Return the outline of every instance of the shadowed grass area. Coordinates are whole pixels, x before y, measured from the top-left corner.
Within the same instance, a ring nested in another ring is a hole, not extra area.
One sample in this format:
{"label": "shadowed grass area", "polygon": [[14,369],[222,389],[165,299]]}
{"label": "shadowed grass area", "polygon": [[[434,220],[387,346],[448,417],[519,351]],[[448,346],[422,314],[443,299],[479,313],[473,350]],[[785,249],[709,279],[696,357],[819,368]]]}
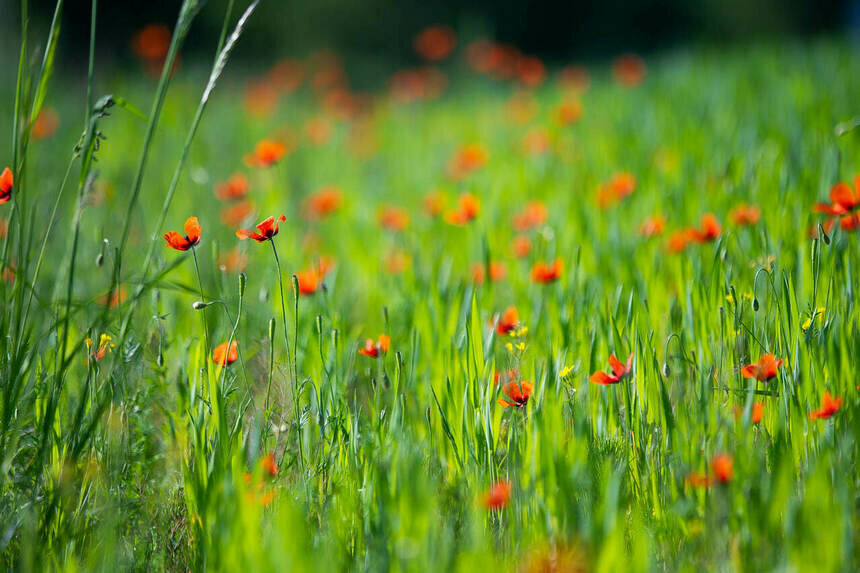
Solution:
{"label": "shadowed grass area", "polygon": [[[404,91],[399,83],[359,95],[338,80],[331,59],[311,58],[291,84],[273,71],[262,81],[226,60],[254,6],[229,8],[212,64],[189,61],[153,80],[137,71],[92,72],[89,83],[50,65],[30,65],[33,47],[24,46],[19,82],[4,81],[1,162],[15,175],[10,201],[0,205],[4,231],[0,371],[0,552],[7,569],[302,570],[554,570],[856,570],[858,482],[857,267],[860,262],[852,197],[860,204],[857,51],[840,41],[752,47],[731,52],[681,51],[649,60],[645,77],[631,81],[599,64],[578,87],[554,70],[530,88],[477,75],[458,57],[439,66],[444,76],[420,71]],[[276,233],[241,241],[235,231],[283,215]],[[200,5],[186,0],[176,30],[188,30]],[[59,125],[28,128],[48,109]],[[182,250],[166,248],[162,235],[173,229]],[[180,53],[184,33],[173,33],[168,55]],[[193,215],[200,223],[200,242],[185,224]]]}

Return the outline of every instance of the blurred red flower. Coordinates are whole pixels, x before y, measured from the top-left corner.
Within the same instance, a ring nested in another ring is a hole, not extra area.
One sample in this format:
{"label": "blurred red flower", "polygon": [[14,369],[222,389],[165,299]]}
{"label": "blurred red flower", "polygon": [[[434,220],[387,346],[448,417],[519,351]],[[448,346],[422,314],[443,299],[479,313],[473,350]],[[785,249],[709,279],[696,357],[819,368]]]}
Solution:
{"label": "blurred red flower", "polygon": [[614,354],[610,354],[609,361],[611,367],[612,373],[608,374],[602,371],[597,371],[592,374],[589,380],[593,383],[600,385],[608,385],[618,383],[627,377],[632,373],[633,352],[628,357],[626,364],[620,362]]}
{"label": "blurred red flower", "polygon": [[201,229],[197,217],[192,216],[187,219],[184,225],[185,237],[179,233],[174,231],[170,231],[164,234],[164,238],[168,247],[181,251],[186,251],[199,243],[201,236]]}
{"label": "blurred red flower", "polygon": [[443,25],[434,25],[426,28],[415,37],[414,42],[414,47],[419,56],[428,61],[438,61],[443,60],[451,54],[456,46],[456,34],[449,26]]}
{"label": "blurred red flower", "polygon": [[754,378],[759,381],[768,381],[778,375],[778,370],[783,363],[783,359],[775,359],[774,354],[765,354],[760,357],[758,363],[753,363],[745,366],[740,370],[744,378]]}

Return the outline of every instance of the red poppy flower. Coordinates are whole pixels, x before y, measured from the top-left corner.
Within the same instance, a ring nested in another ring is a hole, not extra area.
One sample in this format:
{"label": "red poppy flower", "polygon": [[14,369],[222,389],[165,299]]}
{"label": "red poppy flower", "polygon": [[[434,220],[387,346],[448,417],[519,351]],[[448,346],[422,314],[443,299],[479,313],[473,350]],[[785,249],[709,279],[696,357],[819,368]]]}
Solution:
{"label": "red poppy flower", "polygon": [[[504,263],[499,261],[491,261],[489,265],[489,273],[491,282],[498,282],[504,279],[507,273],[507,269]],[[484,264],[475,262],[472,266],[471,270],[473,282],[477,284],[483,284],[484,282],[486,273]]]}
{"label": "red poppy flower", "polygon": [[768,381],[777,376],[779,367],[783,364],[783,359],[775,359],[774,354],[766,354],[761,356],[758,362],[747,365],[742,368],[741,372],[744,378],[754,378],[759,381]]}
{"label": "red poppy flower", "polygon": [[541,155],[550,150],[551,144],[550,136],[546,130],[542,128],[536,128],[531,130],[524,135],[522,143],[523,151],[526,155],[533,156]]}
{"label": "red poppy flower", "polygon": [[219,268],[224,272],[231,273],[243,271],[247,264],[247,256],[236,247],[219,256],[217,263]]}
{"label": "red poppy flower", "polygon": [[387,353],[390,346],[390,337],[382,333],[379,337],[377,344],[371,339],[367,339],[364,347],[358,350],[359,354],[371,357],[376,358],[382,353]]}
{"label": "red poppy flower", "polygon": [[133,53],[139,58],[146,61],[156,61],[163,60],[167,55],[171,39],[171,31],[165,24],[151,24],[142,28],[136,32],[132,39],[131,45]]}
{"label": "red poppy flower", "polygon": [[519,232],[523,232],[543,224],[547,221],[548,211],[544,204],[539,201],[530,201],[522,211],[514,215],[513,220],[513,228]]}
{"label": "red poppy flower", "polygon": [[665,227],[666,221],[664,217],[658,214],[645,220],[640,227],[639,232],[640,235],[648,238],[657,236],[662,234]]}
{"label": "red poppy flower", "polygon": [[566,126],[577,122],[581,118],[583,110],[583,105],[577,100],[563,103],[556,109],[556,121],[559,125]]}
{"label": "red poppy flower", "polygon": [[504,336],[513,331],[518,327],[520,321],[516,307],[510,306],[499,316],[496,328],[497,332],[500,336]]}
{"label": "red poppy flower", "polygon": [[299,294],[304,296],[311,295],[317,292],[321,278],[322,278],[316,269],[304,269],[296,273],[299,287]]}
{"label": "red poppy flower", "polygon": [[855,176],[853,191],[849,184],[844,182],[840,182],[831,188],[830,195],[831,203],[819,203],[814,206],[813,211],[833,215],[844,215],[856,209],[860,204],[860,174]]}
{"label": "red poppy flower", "polygon": [[721,227],[718,221],[714,215],[710,213],[706,213],[701,219],[701,225],[700,229],[689,229],[689,237],[693,242],[702,243],[714,240],[720,236],[721,232]]}
{"label": "red poppy flower", "polygon": [[248,179],[243,173],[235,173],[227,181],[219,183],[215,186],[214,193],[217,199],[225,201],[230,200],[240,199],[246,196],[249,191],[250,187]]}
{"label": "red poppy flower", "polygon": [[691,241],[693,240],[691,236],[692,230],[688,229],[682,229],[672,233],[667,242],[667,247],[668,252],[675,254],[683,252]]}
{"label": "red poppy flower", "polygon": [[515,381],[510,381],[502,387],[502,391],[506,398],[501,398],[497,401],[503,408],[512,407],[520,408],[525,406],[532,395],[533,389],[533,383],[525,381],[519,383]]}
{"label": "red poppy flower", "polygon": [[562,263],[561,259],[555,259],[551,265],[543,261],[539,261],[534,264],[531,270],[531,278],[533,282],[545,284],[556,281],[561,276],[562,270]]}
{"label": "red poppy flower", "polygon": [[410,218],[409,212],[405,209],[393,206],[383,206],[380,210],[378,217],[380,225],[384,228],[391,231],[398,232],[405,230],[408,227]]}
{"label": "red poppy flower", "polygon": [[332,186],[328,186],[319,189],[313,193],[307,198],[305,210],[307,218],[313,220],[322,218],[335,212],[340,206],[342,199],[342,195],[339,188]]}
{"label": "red poppy flower", "polygon": [[274,453],[269,452],[267,455],[260,459],[260,466],[264,473],[271,477],[276,477],[279,472],[278,466],[275,460]]}
{"label": "red poppy flower", "polygon": [[516,63],[516,72],[518,80],[526,87],[536,87],[543,83],[546,76],[545,66],[541,60],[535,57],[520,57]]}
{"label": "red poppy flower", "polygon": [[11,199],[13,187],[13,173],[7,166],[0,175],[0,204],[6,203]]}
{"label": "red poppy flower", "polygon": [[615,59],[612,66],[612,72],[613,76],[618,83],[626,87],[633,87],[639,84],[643,80],[646,73],[646,68],[644,60],[635,54],[626,54]]}
{"label": "red poppy flower", "polygon": [[821,407],[810,414],[810,419],[827,419],[839,411],[842,404],[842,398],[838,397],[834,398],[829,392],[825,392],[822,398]]}
{"label": "red poppy flower", "polygon": [[58,130],[60,121],[59,116],[55,110],[51,108],[43,108],[38,115],[32,125],[31,134],[34,140],[43,140],[53,135]]}
{"label": "red poppy flower", "polygon": [[332,123],[325,117],[315,117],[306,121],[304,125],[304,131],[307,138],[313,145],[324,145],[330,138],[332,130]]}
{"label": "red poppy flower", "polygon": [[464,225],[470,222],[476,218],[480,212],[480,202],[477,197],[468,193],[459,196],[457,209],[446,212],[444,217],[446,222],[453,225]]}
{"label": "red poppy flower", "polygon": [[[758,424],[762,420],[763,414],[764,403],[760,402],[757,402],[753,404],[750,420],[754,424]],[[734,409],[735,420],[740,420],[743,413],[743,409],[737,405]]]}
{"label": "red poppy flower", "polygon": [[518,235],[514,237],[512,244],[512,249],[516,258],[524,258],[529,255],[531,248],[531,241],[529,237],[525,235]]}
{"label": "red poppy flower", "polygon": [[494,386],[498,386],[500,382],[508,383],[507,382],[516,380],[518,376],[518,371],[515,367],[506,371],[501,372],[497,371],[494,371],[493,380]]}
{"label": "red poppy flower", "polygon": [[244,163],[250,167],[270,167],[282,159],[285,155],[287,151],[287,146],[284,142],[269,140],[266,139],[259,142],[256,146],[254,152],[245,156]]}
{"label": "red poppy flower", "polygon": [[425,195],[423,202],[424,209],[427,214],[432,217],[437,217],[442,213],[447,203],[447,198],[444,192],[440,190],[434,190]]}
{"label": "red poppy flower", "polygon": [[618,383],[627,377],[632,373],[633,352],[628,357],[626,364],[621,363],[614,354],[610,354],[609,361],[612,371],[612,375],[602,371],[597,371],[590,376],[590,382],[601,385],[608,385]]}
{"label": "red poppy flower", "polygon": [[238,341],[234,341],[228,347],[228,343],[224,342],[213,349],[212,354],[212,360],[217,364],[223,367],[231,364],[238,360]]}
{"label": "red poppy flower", "polygon": [[512,492],[512,484],[506,480],[502,480],[493,484],[482,499],[482,503],[488,510],[499,510],[507,506],[510,501]]}
{"label": "red poppy flower", "polygon": [[474,143],[462,147],[457,151],[450,161],[448,167],[448,172],[451,177],[456,180],[461,179],[484,166],[489,161],[489,154],[485,148],[479,144]]}
{"label": "red poppy flower", "polygon": [[252,202],[248,200],[243,200],[233,204],[231,204],[224,207],[221,212],[220,218],[223,223],[229,227],[235,227],[243,223],[246,219],[253,212],[254,206]]}
{"label": "red poppy flower", "polygon": [[426,28],[414,38],[414,47],[419,56],[425,60],[430,61],[438,61],[443,60],[451,54],[456,45],[456,34],[449,26],[441,25],[434,25]]}
{"label": "red poppy flower", "polygon": [[588,71],[585,67],[576,65],[565,66],[559,73],[558,80],[560,85],[564,90],[574,94],[581,94],[587,91],[590,86],[590,75]]}
{"label": "red poppy flower", "polygon": [[114,290],[109,301],[107,292],[97,298],[97,302],[101,305],[105,305],[114,308],[125,302],[127,298],[127,293],[126,288],[122,284]]}
{"label": "red poppy flower", "polygon": [[860,226],[860,213],[852,213],[842,217],[839,220],[840,228],[845,232],[857,230]]}
{"label": "red poppy flower", "polygon": [[624,198],[630,195],[635,190],[637,182],[633,174],[626,172],[620,172],[613,175],[611,179],[599,187],[597,200],[598,204],[601,208],[606,208],[619,202]]}
{"label": "red poppy flower", "polygon": [[720,483],[725,484],[731,481],[733,477],[733,459],[730,455],[721,453],[714,456],[711,461],[711,470],[716,480]]}
{"label": "red poppy flower", "polygon": [[283,214],[278,217],[277,222],[273,216],[266,219],[256,226],[258,233],[248,229],[240,229],[236,231],[237,237],[242,240],[250,238],[259,243],[272,240],[279,232],[279,223],[287,220]]}
{"label": "red poppy flower", "polygon": [[741,226],[752,225],[758,222],[761,215],[761,211],[759,207],[753,205],[749,205],[745,203],[738,204],[738,206],[731,210],[729,216],[731,221],[736,225]]}
{"label": "red poppy flower", "polygon": [[180,235],[178,232],[170,231],[163,235],[168,247],[181,251],[186,251],[196,245],[200,242],[201,229],[197,217],[192,216],[187,219],[184,225],[185,236]]}

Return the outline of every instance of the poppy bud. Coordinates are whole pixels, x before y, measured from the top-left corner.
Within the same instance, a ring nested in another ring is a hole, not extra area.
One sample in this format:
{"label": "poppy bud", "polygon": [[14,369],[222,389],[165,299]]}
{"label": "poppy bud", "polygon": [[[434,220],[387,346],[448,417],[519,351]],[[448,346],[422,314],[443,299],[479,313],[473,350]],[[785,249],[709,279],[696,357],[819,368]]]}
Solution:
{"label": "poppy bud", "polygon": [[274,339],[276,324],[275,318],[271,318],[269,322],[269,329],[268,329],[270,341]]}
{"label": "poppy bud", "polygon": [[293,274],[291,278],[292,283],[294,292],[296,297],[300,296],[299,295],[299,282],[297,274]]}
{"label": "poppy bud", "polygon": [[317,332],[321,337],[322,329],[322,318],[321,314],[317,314],[316,317],[316,325]]}
{"label": "poppy bud", "polygon": [[244,296],[247,280],[245,273],[240,273],[239,276],[239,295],[241,299]]}
{"label": "poppy bud", "polygon": [[96,258],[95,263],[97,267],[102,267],[103,265],[104,259],[104,255],[103,253],[99,253]]}
{"label": "poppy bud", "polygon": [[754,298],[752,303],[752,307],[755,312],[757,312],[759,309],[759,303],[757,298]]}
{"label": "poppy bud", "polygon": [[338,329],[332,329],[332,344],[335,351],[336,352],[338,347],[339,339],[339,333]]}
{"label": "poppy bud", "polygon": [[164,365],[164,357],[162,352],[159,352],[157,359],[157,364],[159,367],[163,367]]}
{"label": "poppy bud", "polygon": [[214,303],[212,302],[207,303],[205,302],[200,301],[196,301],[192,304],[192,308],[195,310],[200,310],[204,309]]}
{"label": "poppy bud", "polygon": [[668,362],[664,362],[662,368],[662,373],[664,377],[669,377],[671,373],[671,370],[669,366]]}

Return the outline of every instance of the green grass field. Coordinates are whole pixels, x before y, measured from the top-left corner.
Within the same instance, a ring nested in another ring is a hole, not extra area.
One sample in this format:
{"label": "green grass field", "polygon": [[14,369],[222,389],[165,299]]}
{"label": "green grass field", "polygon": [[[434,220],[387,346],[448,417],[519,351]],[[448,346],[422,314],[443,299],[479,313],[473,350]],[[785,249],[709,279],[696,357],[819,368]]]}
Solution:
{"label": "green grass field", "polygon": [[[0,167],[10,166],[10,185],[0,184],[3,279],[0,283],[0,562],[6,570],[452,571],[855,570],[860,566],[860,505],[858,388],[860,255],[855,209],[860,203],[860,51],[841,40],[745,47],[729,51],[685,50],[649,57],[642,81],[618,82],[608,61],[589,65],[590,87],[549,66],[544,81],[493,80],[467,66],[461,47],[436,73],[412,72],[360,94],[331,79],[339,68],[323,57],[303,60],[304,78],[287,73],[286,88],[266,61],[253,73],[227,59],[239,8],[226,28],[220,78],[206,61],[183,60],[172,76],[144,74],[142,65],[121,71],[54,66],[53,42],[29,29],[23,57],[6,57],[2,77]],[[287,217],[271,240],[240,240],[235,232],[282,214]],[[179,51],[194,10],[186,10],[174,32],[168,62]],[[200,242],[190,247],[183,226],[192,215],[200,220]],[[271,156],[250,154],[266,139],[274,142]],[[173,230],[183,250],[169,248],[162,235]],[[776,362],[748,369],[770,353]],[[236,353],[215,347],[235,340]],[[230,189],[218,184],[244,174]]]}

